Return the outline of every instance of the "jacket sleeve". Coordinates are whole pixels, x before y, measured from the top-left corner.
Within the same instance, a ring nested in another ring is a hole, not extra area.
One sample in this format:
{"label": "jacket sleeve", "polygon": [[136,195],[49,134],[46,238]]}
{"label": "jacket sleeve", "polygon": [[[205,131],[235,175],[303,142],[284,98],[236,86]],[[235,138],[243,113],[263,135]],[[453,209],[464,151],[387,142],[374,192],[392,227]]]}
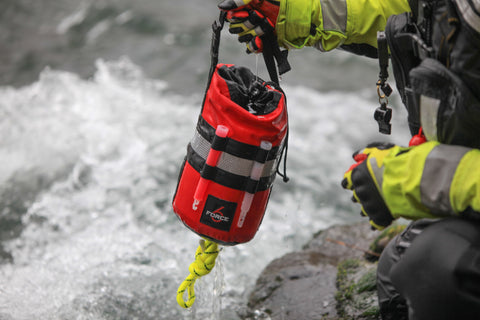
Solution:
{"label": "jacket sleeve", "polygon": [[385,160],[382,189],[386,204],[395,218],[401,217],[413,220],[426,217],[473,216],[480,218],[480,150],[457,146],[441,144],[437,142],[428,142],[419,146],[411,148],[408,152],[400,153],[396,156]]}
{"label": "jacket sleeve", "polygon": [[305,46],[313,46],[322,51],[329,51],[342,45],[359,44],[364,44],[377,47],[376,35],[378,31],[384,30],[388,17],[392,15],[410,11],[407,0],[283,0],[280,5],[280,9],[276,25],[276,30],[279,44],[287,48],[301,48]]}

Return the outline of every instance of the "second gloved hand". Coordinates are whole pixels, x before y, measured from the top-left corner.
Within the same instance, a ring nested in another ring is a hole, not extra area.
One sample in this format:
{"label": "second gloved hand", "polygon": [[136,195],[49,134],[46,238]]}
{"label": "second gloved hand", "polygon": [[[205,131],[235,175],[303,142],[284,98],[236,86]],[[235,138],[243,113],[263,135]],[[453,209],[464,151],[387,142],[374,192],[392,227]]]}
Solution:
{"label": "second gloved hand", "polygon": [[382,188],[384,165],[384,158],[392,154],[395,154],[401,151],[400,147],[390,144],[374,143],[361,150],[354,153],[353,157],[356,163],[350,167],[344,175],[342,182],[342,186],[353,191],[353,201],[360,203],[362,207],[362,215],[368,216],[372,225],[377,229],[381,229],[391,224],[394,219],[384,200]]}
{"label": "second gloved hand", "polygon": [[458,146],[444,145],[434,141],[428,141],[417,146],[407,147],[401,147],[390,144],[372,144],[354,154],[355,163],[344,175],[342,186],[353,191],[353,199],[362,205],[362,214],[369,217],[371,224],[378,229],[388,226],[393,220],[401,217],[406,219],[415,220],[423,218],[470,217],[478,217],[480,213],[480,170],[478,165],[480,157],[480,150]]}
{"label": "second gloved hand", "polygon": [[237,35],[240,42],[246,43],[248,53],[259,53],[263,51],[263,43],[261,37],[266,33],[275,33],[275,24],[278,16],[280,1],[264,0],[226,0],[219,4],[219,8],[227,12],[226,19],[230,22],[229,32]]}

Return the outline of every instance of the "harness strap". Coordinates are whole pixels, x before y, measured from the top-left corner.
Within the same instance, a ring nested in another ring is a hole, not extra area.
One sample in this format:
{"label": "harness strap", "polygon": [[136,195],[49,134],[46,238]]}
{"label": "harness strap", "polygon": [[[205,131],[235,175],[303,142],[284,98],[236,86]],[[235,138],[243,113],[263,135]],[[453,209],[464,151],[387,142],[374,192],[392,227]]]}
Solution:
{"label": "harness strap", "polygon": [[444,64],[448,69],[450,66],[450,55],[453,48],[456,36],[459,30],[460,21],[453,3],[451,1],[447,1],[447,10],[449,31],[447,35],[442,37],[442,41],[440,46],[438,50],[438,60]]}

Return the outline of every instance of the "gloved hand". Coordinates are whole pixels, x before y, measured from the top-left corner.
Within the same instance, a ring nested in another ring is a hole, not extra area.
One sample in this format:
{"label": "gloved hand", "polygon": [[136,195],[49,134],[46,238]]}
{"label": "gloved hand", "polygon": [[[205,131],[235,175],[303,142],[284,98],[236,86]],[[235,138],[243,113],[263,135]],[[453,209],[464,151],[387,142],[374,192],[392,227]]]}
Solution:
{"label": "gloved hand", "polygon": [[230,31],[239,35],[239,40],[247,43],[248,52],[260,52],[262,44],[260,36],[272,28],[274,29],[279,45],[288,49],[298,49],[308,46],[314,47],[322,51],[329,51],[339,47],[361,54],[369,50],[361,48],[365,46],[376,51],[377,41],[377,31],[385,29],[387,18],[393,14],[399,14],[410,10],[407,0],[385,0],[381,1],[361,0],[225,0],[218,5],[221,10],[227,11],[227,20],[231,21]]}
{"label": "gloved hand", "polygon": [[353,196],[352,200],[361,204],[361,215],[369,217],[371,225],[380,230],[391,224],[394,219],[384,200],[383,195],[382,187],[385,157],[395,154],[403,150],[391,144],[374,143],[369,145],[365,148],[354,153],[353,158],[356,162],[346,172],[342,181],[342,188],[353,190]]}
{"label": "gloved hand", "polygon": [[247,49],[247,53],[260,53],[263,49],[263,43],[261,37],[266,33],[275,33],[275,24],[278,16],[280,1],[260,0],[225,0],[217,6],[222,10],[227,11],[226,19],[230,22],[229,32],[238,35],[238,40],[243,43],[246,43]]}
{"label": "gloved hand", "polygon": [[353,191],[353,200],[360,203],[362,207],[362,214],[369,217],[373,227],[380,229],[389,225],[393,220],[400,217],[413,220],[424,218],[467,217],[480,218],[480,168],[478,164],[480,160],[480,150],[451,145],[446,145],[433,141],[427,141],[417,146],[407,147],[401,147],[390,144],[372,144],[354,154],[355,163],[344,175],[342,186]]}

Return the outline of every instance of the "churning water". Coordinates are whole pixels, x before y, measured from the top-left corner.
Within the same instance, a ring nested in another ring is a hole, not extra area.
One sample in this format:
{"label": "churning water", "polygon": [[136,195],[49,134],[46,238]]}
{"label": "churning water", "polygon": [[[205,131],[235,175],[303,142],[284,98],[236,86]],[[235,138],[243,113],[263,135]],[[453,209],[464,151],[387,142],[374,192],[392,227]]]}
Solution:
{"label": "churning water", "polygon": [[[39,76],[31,68],[30,81],[23,77],[10,82],[24,85],[15,87],[4,84],[0,89],[0,319],[239,319],[256,278],[267,263],[287,252],[300,248],[315,232],[331,225],[357,221],[359,208],[349,202],[350,195],[339,187],[343,172],[350,166],[352,152],[374,140],[391,141],[404,144],[408,141],[403,112],[397,98],[391,103],[396,106],[393,139],[379,135],[372,113],[378,105],[374,83],[378,74],[376,63],[346,54],[292,53],[292,70],[282,82],[288,99],[290,134],[287,168],[291,181],[286,184],[277,178],[264,220],[255,238],[250,243],[222,249],[213,272],[196,282],[197,299],[192,310],[183,310],[175,304],[176,289],[188,272],[199,238],[182,224],[172,212],[171,202],[180,166],[196,124],[208,68],[209,22],[216,17],[216,1],[205,1],[201,18],[196,19],[198,1],[184,0],[174,10],[163,3],[141,1],[130,8],[121,1],[104,1],[102,7],[92,2],[63,2],[62,13],[51,13],[51,26],[59,36],[81,31],[84,42],[77,49],[93,58],[65,65],[65,55],[74,54],[76,47],[67,46]],[[250,68],[256,69],[256,57],[238,54],[245,50],[224,32],[226,50],[222,57],[228,63],[247,63]],[[125,53],[124,57],[105,57],[104,52],[114,50],[123,29],[122,48],[158,40],[154,54],[149,55],[147,48],[138,48],[142,55]],[[134,28],[146,28],[151,31],[140,43]],[[45,50],[33,59],[38,63],[54,52]],[[54,9],[60,5],[55,1],[44,1],[47,8]],[[140,14],[142,5],[151,15]],[[214,12],[208,18],[205,7]],[[188,40],[195,34],[202,40]],[[159,64],[152,70],[152,59]],[[106,45],[99,51],[98,42]],[[151,21],[146,27],[140,21]]]}

